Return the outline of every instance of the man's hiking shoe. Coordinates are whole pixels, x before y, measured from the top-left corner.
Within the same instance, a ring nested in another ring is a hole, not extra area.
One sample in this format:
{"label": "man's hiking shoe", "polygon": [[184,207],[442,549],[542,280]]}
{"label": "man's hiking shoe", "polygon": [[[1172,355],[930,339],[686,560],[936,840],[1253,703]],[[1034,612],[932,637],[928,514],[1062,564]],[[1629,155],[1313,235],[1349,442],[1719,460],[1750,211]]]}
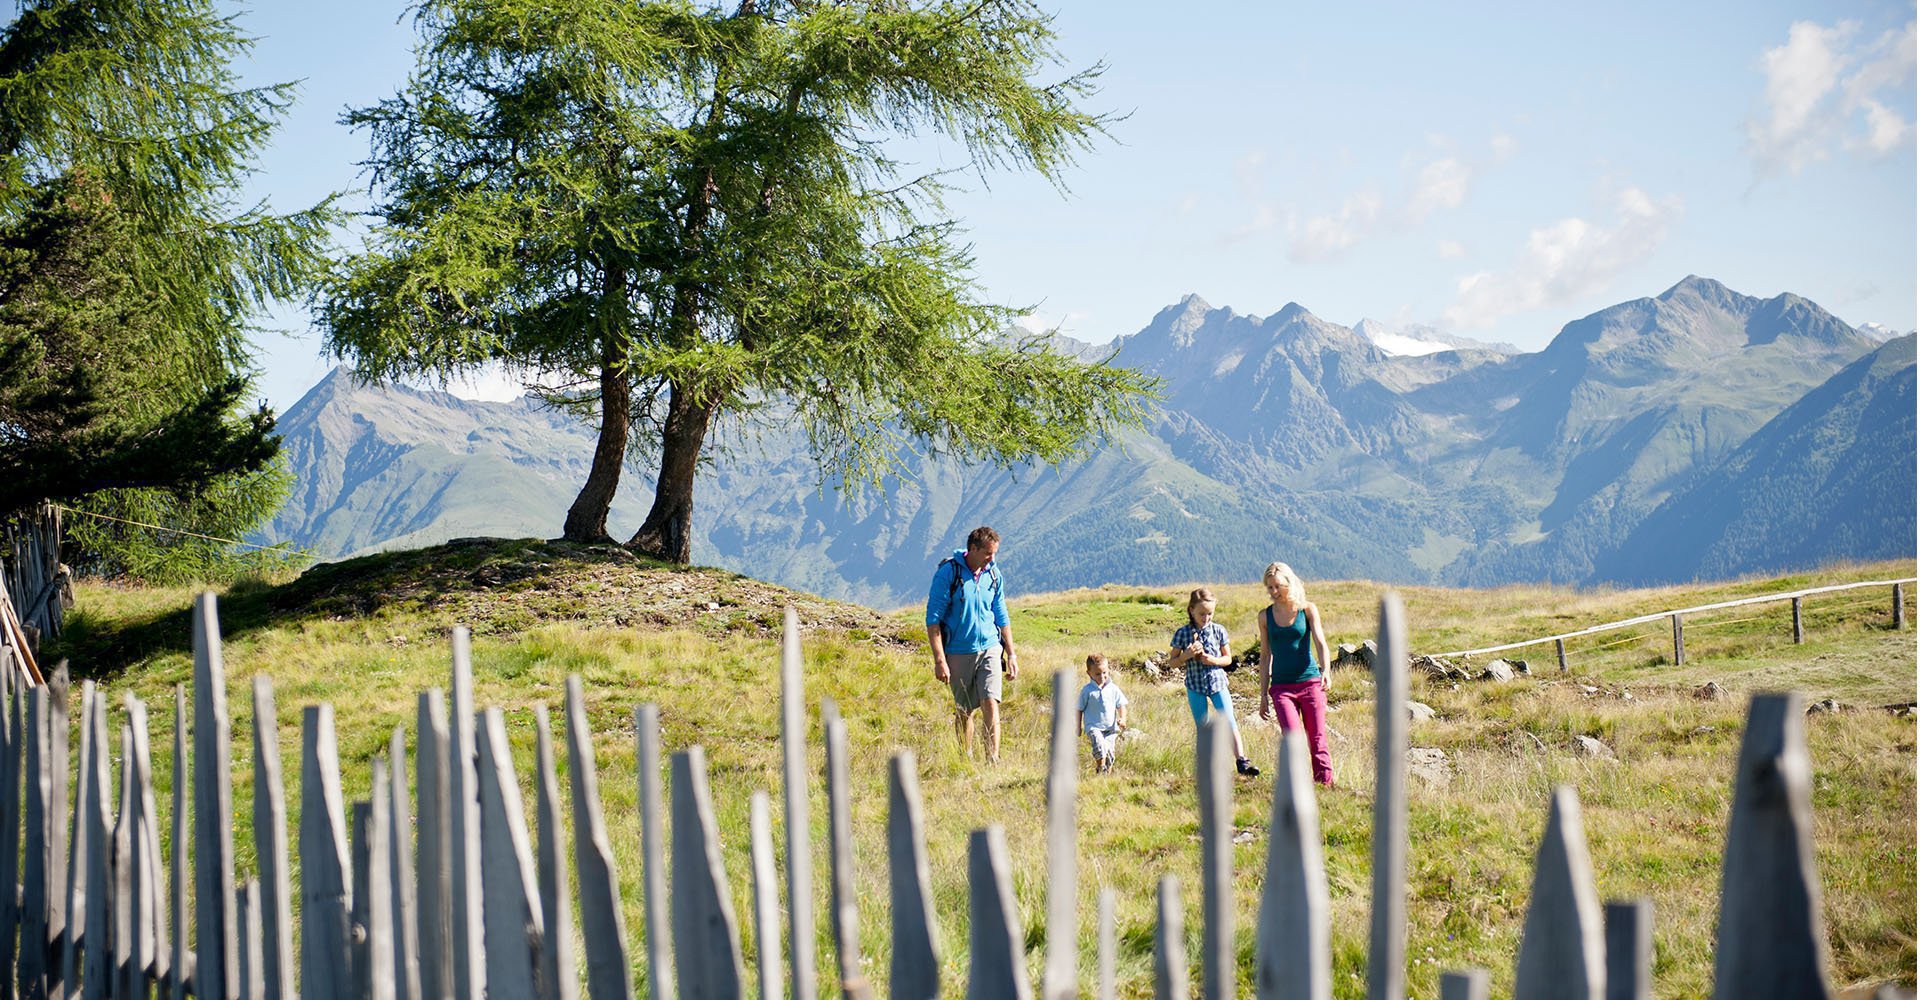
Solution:
{"label": "man's hiking shoe", "polygon": [[1245,757],[1237,758],[1236,765],[1237,772],[1243,776],[1254,777],[1260,774],[1259,768],[1254,765]]}

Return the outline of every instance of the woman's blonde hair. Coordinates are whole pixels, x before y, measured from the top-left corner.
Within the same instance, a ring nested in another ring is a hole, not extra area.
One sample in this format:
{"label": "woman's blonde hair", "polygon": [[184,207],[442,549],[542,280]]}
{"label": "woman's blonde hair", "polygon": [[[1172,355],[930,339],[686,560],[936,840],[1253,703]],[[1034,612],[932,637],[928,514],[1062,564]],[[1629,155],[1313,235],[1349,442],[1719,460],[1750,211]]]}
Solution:
{"label": "woman's blonde hair", "polygon": [[1187,613],[1190,624],[1197,626],[1197,622],[1194,618],[1194,609],[1201,604],[1216,604],[1214,596],[1209,588],[1201,587],[1191,591],[1187,606]]}
{"label": "woman's blonde hair", "polygon": [[1288,604],[1297,607],[1304,605],[1306,598],[1304,584],[1300,578],[1289,565],[1281,562],[1274,562],[1267,567],[1263,575],[1263,583],[1280,583]]}

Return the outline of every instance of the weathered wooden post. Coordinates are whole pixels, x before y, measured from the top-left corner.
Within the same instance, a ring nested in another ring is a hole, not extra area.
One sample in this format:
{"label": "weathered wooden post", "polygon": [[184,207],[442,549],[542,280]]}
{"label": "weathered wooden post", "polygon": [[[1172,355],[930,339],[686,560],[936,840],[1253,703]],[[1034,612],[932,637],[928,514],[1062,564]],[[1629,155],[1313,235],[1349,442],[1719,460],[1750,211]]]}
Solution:
{"label": "weathered wooden post", "polygon": [[1685,654],[1683,634],[1682,616],[1676,613],[1671,616],[1672,631],[1673,635],[1674,661],[1675,666],[1685,665]]}
{"label": "weathered wooden post", "polygon": [[1903,590],[1903,584],[1895,581],[1892,585],[1892,625],[1895,630],[1899,630],[1905,628],[1905,614]]}
{"label": "weathered wooden post", "polygon": [[264,934],[259,970],[267,1000],[292,1000],[295,996],[291,901],[292,896],[284,783],[272,680],[263,672],[253,677],[254,783],[253,818],[260,886],[257,912]]}
{"label": "weathered wooden post", "polygon": [[391,834],[389,840],[389,865],[385,877],[392,900],[395,975],[394,994],[396,1000],[421,1000],[420,975],[418,881],[416,876],[413,851],[409,850],[408,835],[413,826],[408,794],[404,727],[396,725],[390,738],[388,759],[389,819]]}
{"label": "weathered wooden post", "polygon": [[484,968],[490,996],[546,998],[540,972],[545,930],[522,798],[513,767],[502,709],[486,709],[476,736],[482,872],[478,902],[482,910]]}
{"label": "weathered wooden post", "polygon": [[458,625],[452,631],[451,710],[449,720],[449,803],[451,905],[450,936],[455,1000],[482,1000],[487,994],[487,964],[484,958],[481,869],[481,845],[473,677],[470,631]]}
{"label": "weathered wooden post", "polygon": [[372,1000],[392,1000],[394,982],[392,903],[391,894],[380,890],[380,881],[388,876],[390,865],[386,807],[391,791],[386,787],[387,761],[378,757],[373,761],[371,799],[354,802],[351,807],[353,889],[351,946],[354,958],[353,973],[355,996]]}
{"label": "weathered wooden post", "polygon": [[324,703],[303,710],[302,805],[298,838],[302,870],[301,903],[301,994],[304,1000],[347,1000],[354,996],[350,868],[339,769],[339,761],[332,706]]}
{"label": "weathered wooden post", "polygon": [[1024,966],[1024,940],[1011,880],[1011,869],[1003,827],[996,825],[970,832],[968,855],[969,906],[970,910],[968,1000],[1030,1000],[1032,993]]}
{"label": "weathered wooden post", "polygon": [[1158,921],[1156,926],[1154,960],[1154,995],[1157,1000],[1185,1000],[1188,996],[1188,961],[1185,940],[1184,916],[1178,878],[1169,874],[1161,879],[1158,894]]}
{"label": "weathered wooden post", "polygon": [[187,1000],[189,985],[192,979],[188,956],[189,868],[188,860],[189,798],[188,782],[189,766],[188,741],[189,724],[185,704],[185,686],[175,684],[175,711],[171,830],[170,922],[174,932],[171,951],[169,997],[173,1000]]}
{"label": "weathered wooden post", "polygon": [[1405,994],[1407,805],[1406,801],[1408,653],[1404,607],[1397,593],[1389,591],[1380,602],[1378,652],[1374,661],[1376,744],[1376,788],[1373,810],[1372,867],[1372,892],[1368,971],[1368,1000],[1401,1000]]}
{"label": "weathered wooden post", "polygon": [[[771,823],[771,798],[765,790],[755,790],[750,797],[750,847],[756,975],[762,1000],[772,1000],[782,993],[780,953],[777,874]],[[895,986],[895,996],[904,996]]]}
{"label": "weathered wooden post", "polygon": [[890,993],[896,1000],[930,1000],[940,993],[940,962],[929,870],[924,837],[924,810],[917,778],[917,761],[913,751],[903,750],[895,754],[890,763],[889,786],[888,841],[892,930]]}
{"label": "weathered wooden post", "polygon": [[598,792],[597,768],[581,678],[574,674],[567,679],[567,721],[570,782],[574,820],[576,875],[578,880],[589,994],[592,1000],[632,1000],[623,912],[613,855]]}
{"label": "weathered wooden post", "polygon": [[673,893],[671,901],[674,956],[680,995],[685,1000],[736,1000],[744,994],[744,974],[738,929],[727,885],[708,784],[704,749],[696,745],[671,756],[672,844]]}
{"label": "weathered wooden post", "polygon": [[196,744],[193,763],[195,886],[196,993],[207,1000],[236,996],[238,991],[237,920],[233,890],[236,884],[232,834],[231,733],[215,595],[205,591],[196,598],[193,619],[194,676],[194,737]]}
{"label": "weathered wooden post", "polygon": [[[0,886],[19,886],[22,882],[20,868],[22,813],[21,767],[26,743],[26,713],[27,691],[19,681],[16,666],[9,662],[0,662],[0,671],[8,694],[4,740],[0,740]],[[17,979],[13,976],[21,923],[20,897],[14,892],[0,892],[0,1000],[16,1000]],[[0,649],[0,661],[12,655]]]}
{"label": "weathered wooden post", "polygon": [[1802,611],[1802,597],[1796,595],[1791,599],[1793,642],[1799,644],[1804,643],[1804,633]]}
{"label": "weathered wooden post", "polygon": [[1256,937],[1254,980],[1255,996],[1267,1000],[1285,997],[1306,1000],[1331,1000],[1330,900],[1325,873],[1316,794],[1312,782],[1303,732],[1295,730],[1282,733],[1275,775],[1275,788],[1268,834],[1268,861]]}
{"label": "weathered wooden post", "polygon": [[799,640],[797,612],[789,605],[784,614],[781,669],[783,770],[788,894],[788,927],[791,1000],[813,1000],[816,996],[812,875],[805,759],[805,695],[802,686],[802,656]]}
{"label": "weathered wooden post", "polygon": [[834,942],[842,995],[847,1000],[870,997],[872,992],[863,972],[858,934],[859,922],[853,871],[851,807],[849,785],[846,724],[833,701],[828,698],[821,707],[828,813],[831,934]]}
{"label": "weathered wooden post", "polygon": [[541,952],[540,978],[545,997],[555,1000],[577,1000],[578,988],[572,944],[572,899],[563,858],[558,781],[547,705],[535,705],[537,745],[536,772],[539,897],[545,932],[544,947]]}
{"label": "weathered wooden post", "polygon": [[261,1000],[265,990],[263,949],[264,929],[261,912],[261,885],[259,879],[248,879],[236,892],[236,912],[240,926],[238,957],[239,980],[242,1000]]}
{"label": "weathered wooden post", "polygon": [[1555,647],[1556,655],[1560,672],[1565,673],[1568,671],[1568,665],[1564,639],[1560,638],[1555,638]]}
{"label": "weathered wooden post", "polygon": [[27,692],[28,705],[23,753],[24,819],[20,946],[17,970],[21,996],[28,1000],[44,1000],[49,994],[46,977],[50,922],[49,905],[53,896],[50,857],[49,829],[51,765],[48,759],[51,701],[47,688],[37,687]]}
{"label": "weathered wooden post", "polygon": [[1199,876],[1202,899],[1201,997],[1228,1000],[1236,996],[1237,982],[1234,940],[1234,904],[1232,888],[1232,722],[1223,713],[1212,713],[1197,735],[1196,782],[1198,791],[1200,856]]}
{"label": "weathered wooden post", "polygon": [[1605,961],[1605,1000],[1652,1000],[1652,960],[1653,956],[1652,899],[1641,898],[1636,900],[1607,902],[1604,909]]}
{"label": "weathered wooden post", "polygon": [[1060,670],[1054,676],[1050,760],[1047,788],[1047,947],[1041,992],[1045,1000],[1074,1000],[1078,996],[1077,845],[1075,819],[1078,767],[1076,752],[1078,739],[1075,675],[1071,670]]}
{"label": "weathered wooden post", "polygon": [[446,706],[441,690],[435,689],[420,693],[417,705],[416,781],[418,821],[416,867],[419,880],[418,905],[421,1000],[451,1000],[454,996],[452,929],[451,746]]}
{"label": "weathered wooden post", "polygon": [[667,916],[668,903],[664,839],[661,824],[662,808],[659,722],[657,705],[642,704],[636,711],[636,761],[641,841],[643,856],[643,911],[645,916],[646,962],[650,1000],[666,1000],[672,996],[669,950],[671,929]]}
{"label": "weathered wooden post", "polygon": [[1723,867],[1716,944],[1714,997],[1718,1000],[1760,996],[1789,997],[1826,997],[1830,994],[1825,955],[1826,940],[1812,843],[1811,764],[1806,748],[1802,699],[1797,693],[1756,694],[1751,701],[1738,762]]}
{"label": "weathered wooden post", "polygon": [[1547,823],[1536,858],[1535,872],[1516,965],[1515,1000],[1557,998],[1600,1000],[1606,965],[1601,911],[1595,889],[1577,796],[1571,785],[1554,789]]}
{"label": "weathered wooden post", "polygon": [[1472,968],[1466,970],[1443,972],[1440,978],[1440,1000],[1488,1000],[1490,993],[1490,978],[1486,969]]}
{"label": "weathered wooden post", "polygon": [[81,704],[83,737],[71,842],[73,851],[68,881],[68,934],[65,944],[63,981],[70,996],[78,985],[83,1000],[95,1000],[106,997],[111,964],[111,928],[116,900],[111,882],[112,827],[111,818],[111,777],[103,697],[89,680],[84,683]]}
{"label": "weathered wooden post", "polygon": [[148,997],[147,983],[158,978],[167,964],[165,927],[160,912],[161,887],[158,842],[156,831],[156,802],[153,790],[149,729],[145,705],[138,699],[128,694],[125,699],[128,743],[126,773],[134,791],[127,804],[133,809],[128,880],[131,906],[129,916],[132,945],[130,966],[123,973],[120,990],[124,997]]}
{"label": "weathered wooden post", "polygon": [[1117,896],[1113,888],[1102,888],[1098,897],[1097,949],[1098,977],[1096,1000],[1115,1000],[1117,984],[1117,933],[1116,918]]}

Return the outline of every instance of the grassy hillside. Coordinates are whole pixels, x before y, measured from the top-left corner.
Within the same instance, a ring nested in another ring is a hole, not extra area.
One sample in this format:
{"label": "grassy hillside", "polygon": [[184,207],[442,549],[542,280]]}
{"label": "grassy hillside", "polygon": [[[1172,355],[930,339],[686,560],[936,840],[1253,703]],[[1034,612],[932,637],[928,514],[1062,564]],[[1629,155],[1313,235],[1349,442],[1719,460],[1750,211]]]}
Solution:
{"label": "grassy hillside", "polygon": [[[818,702],[834,698],[849,723],[863,934],[869,975],[885,981],[885,774],[887,757],[902,747],[918,753],[949,988],[962,984],[966,935],[965,834],[984,823],[1005,824],[1036,977],[1044,916],[1044,774],[1051,673],[1099,649],[1129,664],[1162,647],[1181,617],[1184,591],[1111,588],[1022,597],[1014,603],[1024,671],[1008,692],[1005,761],[992,768],[960,755],[948,730],[949,701],[913,636],[921,630],[913,609],[888,615],[791,594],[729,573],[652,566],[614,550],[520,542],[455,545],[322,567],[285,586],[241,588],[224,599],[239,827],[246,829],[251,789],[250,676],[264,670],[277,682],[280,747],[296,780],[301,706],[325,699],[336,706],[348,798],[367,794],[370,763],[398,725],[412,732],[416,692],[447,683],[449,626],[474,625],[477,704],[505,706],[524,785],[531,775],[534,704],[559,707],[567,674],[584,676],[601,768],[601,786],[629,910],[630,951],[639,958],[639,864],[631,710],[642,701],[660,705],[666,751],[705,745],[737,910],[747,913],[747,808],[752,789],[776,790],[779,765],[776,614],[788,598],[802,605],[815,774],[819,774]],[[1655,899],[1658,988],[1663,996],[1706,995],[1730,783],[1748,691],[1792,687],[1845,707],[1809,718],[1820,868],[1836,984],[1913,980],[1915,961],[1915,721],[1876,707],[1915,699],[1912,589],[1904,633],[1889,630],[1889,594],[1877,588],[1809,599],[1806,645],[1792,645],[1786,604],[1731,609],[1688,624],[1688,665],[1674,668],[1664,622],[1570,643],[1571,676],[1553,669],[1551,645],[1529,653],[1536,677],[1502,685],[1413,681],[1412,697],[1436,708],[1439,719],[1413,725],[1412,742],[1450,755],[1450,778],[1411,781],[1409,990],[1435,997],[1438,971],[1478,963],[1494,970],[1496,995],[1507,989],[1550,787],[1567,782],[1578,788],[1602,898],[1648,895]],[[1150,995],[1153,885],[1169,872],[1188,886],[1189,925],[1197,946],[1197,839],[1190,724],[1180,686],[1121,671],[1143,738],[1125,744],[1114,775],[1082,774],[1082,971],[1092,976],[1095,893],[1104,885],[1118,889],[1123,995]],[[1778,579],[1634,591],[1404,589],[1414,651],[1443,651],[1558,632],[1654,611],[1826,583],[1907,576],[1912,564],[1875,564]],[[184,590],[137,590],[85,585],[64,646],[77,672],[155,707],[155,750],[171,747],[171,686],[189,679]],[[1359,996],[1365,961],[1373,710],[1365,675],[1336,671],[1330,717],[1337,789],[1320,795],[1333,907],[1337,996]],[[1241,967],[1249,969],[1272,784],[1270,775],[1240,782],[1234,823],[1255,835],[1235,851]],[[1371,637],[1379,587],[1361,582],[1309,583],[1337,643]],[[1244,648],[1262,597],[1253,584],[1218,588],[1221,618]],[[813,785],[818,905],[825,909],[825,791]],[[1255,759],[1272,761],[1276,733],[1249,717],[1242,723]],[[1617,763],[1575,755],[1576,734],[1606,741]],[[1735,693],[1725,702],[1692,697],[1710,679]],[[1234,677],[1237,702],[1252,716],[1252,678]],[[823,917],[820,969],[833,966]],[[171,762],[156,759],[157,782],[170,781]],[[241,870],[255,863],[242,835]]]}

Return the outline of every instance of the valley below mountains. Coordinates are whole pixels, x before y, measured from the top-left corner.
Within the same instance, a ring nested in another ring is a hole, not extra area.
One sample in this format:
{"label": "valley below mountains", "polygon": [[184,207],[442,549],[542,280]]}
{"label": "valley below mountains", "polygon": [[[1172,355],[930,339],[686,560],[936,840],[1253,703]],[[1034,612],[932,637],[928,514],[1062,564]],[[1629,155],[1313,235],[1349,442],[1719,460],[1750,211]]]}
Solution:
{"label": "valley below mountains", "polygon": [[[1392,338],[1322,320],[1295,303],[1262,318],[1188,298],[1159,312],[1141,331],[1099,348],[1062,340],[1064,348],[1164,377],[1166,395],[1150,425],[1062,466],[1000,470],[924,455],[915,474],[858,495],[822,486],[802,438],[785,427],[724,426],[696,488],[694,560],[831,597],[885,608],[920,600],[933,565],[982,522],[996,526],[1013,594],[1124,582],[1251,581],[1275,558],[1290,562],[1306,577],[1483,586],[1520,582],[1648,584],[1787,570],[1843,559],[1911,558],[1915,551],[1915,338],[1856,329],[1797,295],[1755,298],[1693,276],[1654,297],[1624,302],[1570,323],[1539,353],[1472,344],[1421,354],[1389,354]],[[280,430],[296,484],[288,503],[258,537],[307,547],[322,559],[477,535],[553,537],[588,469],[594,429],[528,400],[492,404],[394,385],[364,385],[337,369],[281,417]],[[618,538],[636,528],[652,498],[647,469],[631,468],[609,521]]]}

